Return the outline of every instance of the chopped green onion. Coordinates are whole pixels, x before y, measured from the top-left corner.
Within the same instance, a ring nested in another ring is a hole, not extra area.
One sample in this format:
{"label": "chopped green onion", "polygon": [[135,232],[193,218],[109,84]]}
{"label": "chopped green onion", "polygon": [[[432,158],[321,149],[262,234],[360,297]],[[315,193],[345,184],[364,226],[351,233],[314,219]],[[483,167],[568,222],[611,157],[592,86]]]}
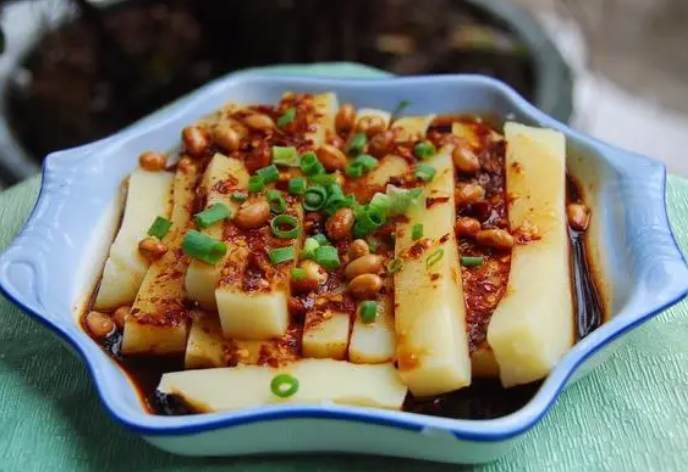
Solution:
{"label": "chopped green onion", "polygon": [[284,112],[277,120],[277,125],[279,128],[283,128],[294,120],[296,116],[296,108],[287,108]]}
{"label": "chopped green onion", "polygon": [[306,189],[303,199],[302,203],[304,208],[308,211],[317,211],[321,209],[325,204],[327,199],[327,192],[323,186],[317,185],[312,185]]}
{"label": "chopped green onion", "polygon": [[204,229],[224,219],[230,218],[232,213],[230,208],[226,205],[222,203],[215,203],[203,211],[194,215],[194,219],[199,227]]}
{"label": "chopped green onion", "polygon": [[319,246],[315,251],[315,261],[320,265],[326,269],[330,270],[338,268],[341,264],[339,258],[338,252],[336,248],[332,246]]}
{"label": "chopped green onion", "polygon": [[412,228],[412,240],[417,240],[423,237],[424,233],[424,229],[423,224],[418,223],[420,224],[414,224]]}
{"label": "chopped green onion", "polygon": [[483,265],[484,259],[482,256],[462,256],[460,259],[462,265],[467,267],[471,267]]}
{"label": "chopped green onion", "polygon": [[287,204],[282,194],[279,190],[268,190],[267,195],[267,199],[270,205],[271,211],[278,214],[283,213],[286,209]]}
{"label": "chopped green onion", "polygon": [[214,265],[221,260],[226,253],[227,248],[224,242],[212,238],[195,230],[189,230],[182,241],[182,249],[185,254],[208,264]]}
{"label": "chopped green onion", "polygon": [[315,175],[319,174],[324,172],[324,167],[319,161],[315,153],[311,152],[307,152],[301,156],[299,161],[299,165],[304,174],[309,177]]}
{"label": "chopped green onion", "polygon": [[350,208],[354,207],[357,203],[353,195],[342,195],[336,194],[330,196],[327,201],[325,205],[324,210],[328,215],[332,215],[338,210],[342,208]]}
{"label": "chopped green onion", "polygon": [[420,179],[427,183],[431,181],[434,177],[436,173],[436,169],[428,165],[418,164],[416,167],[414,174],[415,177]]}
{"label": "chopped green onion", "polygon": [[297,151],[295,147],[291,147],[273,146],[272,149],[273,163],[276,165],[280,165],[294,167],[299,167],[299,159]]}
{"label": "chopped green onion", "polygon": [[380,243],[378,239],[374,238],[370,238],[368,241],[369,249],[371,253],[375,253],[380,245]]}
{"label": "chopped green onion", "polygon": [[378,303],[374,301],[365,301],[360,304],[359,311],[359,315],[363,323],[367,324],[375,322],[377,317],[378,307]]}
{"label": "chopped green onion", "polygon": [[290,194],[295,195],[301,195],[305,192],[306,186],[306,180],[302,177],[295,177],[290,179],[288,183],[288,190]]}
{"label": "chopped green onion", "polygon": [[420,159],[424,160],[430,157],[436,153],[436,148],[431,142],[427,141],[423,141],[415,145],[414,152],[416,156]]}
{"label": "chopped green onion", "polygon": [[274,182],[278,180],[279,176],[279,172],[276,166],[274,164],[269,166],[261,168],[257,172],[256,170],[256,174],[263,178],[265,184],[269,184]]}
{"label": "chopped green onion", "polygon": [[442,248],[438,248],[429,255],[426,260],[426,268],[429,268],[433,266],[439,262],[443,257],[444,253],[444,249]]}
{"label": "chopped green onion", "polygon": [[346,165],[345,169],[345,173],[347,177],[352,178],[359,178],[363,176],[365,171],[364,167],[361,163],[357,162],[351,162]]}
{"label": "chopped green onion", "polygon": [[403,265],[401,260],[395,258],[388,264],[386,269],[389,274],[392,274],[399,271],[402,267],[402,265]]}
{"label": "chopped green onion", "polygon": [[258,193],[262,191],[265,187],[265,182],[263,178],[259,175],[254,175],[249,178],[248,185],[248,189],[249,193]]}
{"label": "chopped green onion", "polygon": [[363,238],[384,224],[386,220],[386,215],[378,208],[367,206],[362,209],[358,214],[353,229],[354,237],[359,238]]}
{"label": "chopped green onion", "polygon": [[422,193],[422,189],[402,189],[392,185],[388,185],[386,193],[391,199],[392,204],[391,206],[390,215],[402,215],[408,212],[409,208],[416,202],[418,197]]}
{"label": "chopped green onion", "polygon": [[384,194],[377,192],[373,197],[370,202],[369,207],[373,208],[377,211],[379,211],[386,216],[391,213],[392,205],[392,198]]}
{"label": "chopped green onion", "polygon": [[303,268],[296,267],[291,269],[291,279],[299,281],[299,280],[303,280],[305,279],[307,274],[305,269]]}
{"label": "chopped green onion", "polygon": [[269,252],[268,255],[269,261],[274,265],[275,265],[293,260],[295,257],[294,252],[294,248],[291,246],[275,249]]}
{"label": "chopped green onion", "polygon": [[320,174],[313,175],[308,177],[309,183],[321,185],[326,186],[336,183],[336,178],[335,174],[318,173]]}
{"label": "chopped green onion", "polygon": [[271,382],[271,390],[273,394],[277,396],[282,398],[286,398],[291,396],[295,394],[298,390],[299,386],[299,381],[294,376],[287,374],[281,374],[276,376],[275,376]]}
{"label": "chopped green onion", "polygon": [[366,154],[362,154],[355,158],[354,162],[359,164],[363,166],[365,173],[377,167],[379,161],[375,158]]}
{"label": "chopped green onion", "polygon": [[149,229],[147,234],[156,237],[161,240],[167,233],[173,224],[167,219],[158,215]]}
{"label": "chopped green onion", "polygon": [[330,245],[330,243],[326,236],[322,233],[318,233],[310,237],[313,239],[318,242],[320,246]]}
{"label": "chopped green onion", "polygon": [[247,200],[248,198],[248,194],[244,193],[236,192],[231,195],[231,199],[234,201],[239,202],[243,202]]}
{"label": "chopped green onion", "polygon": [[303,247],[301,253],[301,259],[314,259],[316,249],[321,245],[315,238],[309,237],[304,242]]}
{"label": "chopped green onion", "polygon": [[[284,215],[279,215],[272,219],[270,224],[273,234],[277,237],[283,239],[293,239],[299,236],[301,232],[301,228],[299,226],[299,220],[294,216],[282,214]],[[284,226],[288,229],[283,229]]]}
{"label": "chopped green onion", "polygon": [[361,153],[367,141],[366,134],[364,133],[356,133],[346,149],[346,153],[350,155],[357,155]]}
{"label": "chopped green onion", "polygon": [[392,113],[392,116],[395,116],[401,113],[412,104],[411,103],[410,101],[406,99],[399,101]]}

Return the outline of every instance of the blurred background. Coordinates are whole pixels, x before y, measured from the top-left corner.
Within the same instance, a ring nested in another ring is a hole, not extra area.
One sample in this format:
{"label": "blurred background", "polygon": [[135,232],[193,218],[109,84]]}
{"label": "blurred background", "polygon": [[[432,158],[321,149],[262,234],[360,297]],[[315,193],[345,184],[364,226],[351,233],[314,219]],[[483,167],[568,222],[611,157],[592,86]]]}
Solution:
{"label": "blurred background", "polygon": [[688,33],[688,0],[164,0],[0,0],[0,29],[2,33],[0,60],[0,189],[38,172],[43,157],[51,151],[86,143],[111,134],[212,79],[238,69],[269,64],[356,61],[401,75],[432,73],[484,73],[507,82],[545,112],[607,142],[664,160],[672,172],[688,177]]}

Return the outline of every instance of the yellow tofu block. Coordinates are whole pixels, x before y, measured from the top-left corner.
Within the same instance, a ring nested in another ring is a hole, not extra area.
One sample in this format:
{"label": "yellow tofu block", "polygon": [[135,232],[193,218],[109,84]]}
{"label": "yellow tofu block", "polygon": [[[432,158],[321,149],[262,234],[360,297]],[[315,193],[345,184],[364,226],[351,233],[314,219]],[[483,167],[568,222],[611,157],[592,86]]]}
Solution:
{"label": "yellow tofu block", "polygon": [[392,155],[388,155],[381,159],[377,167],[376,167],[365,176],[366,183],[371,186],[383,186],[387,184],[390,178],[401,176],[407,173],[410,167],[407,161],[401,157]]}
{"label": "yellow tofu block", "polygon": [[[459,389],[471,383],[471,368],[466,330],[465,309],[457,243],[454,231],[455,215],[454,190],[454,171],[451,155],[451,148],[443,148],[440,153],[426,162],[436,170],[435,178],[425,186],[419,203],[411,208],[407,214],[408,220],[397,225],[395,254],[402,264],[400,270],[395,273],[395,326],[397,338],[397,359],[400,375],[414,395],[421,397],[440,394]],[[417,241],[412,241],[412,226],[421,223],[424,228],[424,238]],[[428,196],[434,199],[429,206],[427,200]]]}
{"label": "yellow tofu block", "polygon": [[429,127],[436,115],[431,113],[430,115],[416,116],[409,116],[400,118],[394,121],[391,127],[392,130],[399,130],[397,137],[398,140],[403,141],[413,141],[424,138]]}
{"label": "yellow tofu block", "polygon": [[157,216],[168,217],[171,209],[171,194],[174,175],[169,172],[149,172],[138,168],[130,176],[127,188],[127,194],[122,224],[114,241],[110,248],[99,289],[94,305],[95,309],[108,311],[124,305],[130,305],[135,298],[149,264],[138,252],[138,242],[147,236],[147,232]]}
{"label": "yellow tofu block", "polygon": [[339,107],[338,100],[335,93],[331,92],[329,93],[317,94],[313,95],[313,104],[315,111],[315,116],[309,119],[311,129],[305,136],[313,141],[313,147],[317,149],[325,143],[327,138],[330,134],[335,134],[335,120]]}
{"label": "yellow tofu block", "polygon": [[253,339],[257,340],[274,338],[286,334],[289,322],[289,314],[287,305],[288,291],[283,288],[265,293],[257,292],[257,293],[228,290],[226,286],[222,286],[216,290],[217,304],[223,331],[225,337],[249,340]]}
{"label": "yellow tofu block", "polygon": [[466,140],[472,147],[476,147],[480,145],[480,141],[479,137],[476,132],[474,127],[470,123],[457,122],[453,122],[452,125],[452,134],[453,134]]}
{"label": "yellow tofu block", "polygon": [[511,202],[509,209],[509,220],[512,230],[524,226],[536,226],[541,239],[513,248],[510,274],[507,289],[488,326],[487,339],[499,366],[501,381],[505,387],[527,383],[545,377],[574,343],[574,320],[569,267],[569,246],[565,208],[566,189],[565,184],[566,161],[564,135],[552,130],[532,128],[508,122],[504,128],[507,142],[506,171],[507,187]]}
{"label": "yellow tofu block", "polygon": [[[249,175],[242,161],[238,159],[226,156],[218,153],[210,160],[200,184],[200,190],[206,197],[206,208],[220,202],[229,207],[234,215],[238,209],[239,203],[231,199],[232,192],[247,193]],[[217,310],[215,291],[219,281],[222,261],[215,265],[211,265],[198,260],[193,260],[190,265],[186,274],[185,283],[188,298],[198,302],[201,307],[208,310]],[[201,231],[214,239],[223,240],[224,225],[219,223]]]}
{"label": "yellow tofu block", "polygon": [[391,296],[383,296],[378,305],[378,315],[375,323],[364,323],[357,312],[348,349],[349,360],[354,363],[371,364],[390,362],[394,360],[396,353],[396,344],[394,324],[393,301]]}
{"label": "yellow tofu block", "polygon": [[190,328],[185,357],[185,369],[194,369],[231,366],[238,364],[281,363],[296,360],[299,356],[297,343],[293,341],[291,333],[280,339],[264,341],[251,341],[228,339],[224,338],[217,314],[198,311],[191,312],[192,323]]}
{"label": "yellow tofu block", "polygon": [[190,211],[195,197],[195,187],[198,180],[198,172],[195,165],[184,169],[178,169],[175,177],[173,194],[174,204],[171,217],[172,227],[163,240],[168,250],[163,257],[152,263],[147,271],[131,310],[125,321],[122,351],[125,355],[138,354],[167,354],[185,352],[188,327],[188,316],[184,301],[186,296],[184,286],[185,273],[189,263],[189,258],[181,254],[181,244],[191,217]]}
{"label": "yellow tofu block", "polygon": [[302,342],[303,356],[316,358],[346,359],[347,347],[349,341],[350,321],[350,315],[343,313],[331,313],[331,317],[325,319],[322,314],[311,311],[306,316],[304,331]]}
{"label": "yellow tofu block", "polygon": [[[407,388],[400,379],[392,364],[360,365],[327,359],[303,359],[278,368],[263,366],[239,366],[231,368],[192,370],[164,374],[158,387],[159,392],[176,395],[199,412],[211,412],[236,410],[273,404],[309,404],[327,402],[397,410],[401,408],[407,393]],[[279,374],[289,374],[298,380],[298,390],[291,396],[283,398],[274,394],[271,389],[271,382]]]}

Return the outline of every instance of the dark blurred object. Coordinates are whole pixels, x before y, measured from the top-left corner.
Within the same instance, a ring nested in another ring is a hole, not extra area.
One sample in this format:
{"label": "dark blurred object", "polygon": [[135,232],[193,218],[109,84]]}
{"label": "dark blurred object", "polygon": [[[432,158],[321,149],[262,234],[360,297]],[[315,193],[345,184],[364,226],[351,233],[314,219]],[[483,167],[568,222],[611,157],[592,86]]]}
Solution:
{"label": "dark blurred object", "polygon": [[162,1],[128,0],[94,13],[83,0],[81,16],[45,34],[24,60],[23,80],[12,80],[8,96],[8,117],[13,130],[30,155],[41,157],[49,152],[95,140],[116,131],[216,77],[237,69],[279,63],[305,63],[331,61],[357,61],[399,74],[452,73],[481,73],[505,81],[546,111],[566,121],[571,111],[571,83],[558,77],[569,73],[562,60],[532,18],[526,12],[499,0],[350,0],[344,1],[310,0],[176,0]]}

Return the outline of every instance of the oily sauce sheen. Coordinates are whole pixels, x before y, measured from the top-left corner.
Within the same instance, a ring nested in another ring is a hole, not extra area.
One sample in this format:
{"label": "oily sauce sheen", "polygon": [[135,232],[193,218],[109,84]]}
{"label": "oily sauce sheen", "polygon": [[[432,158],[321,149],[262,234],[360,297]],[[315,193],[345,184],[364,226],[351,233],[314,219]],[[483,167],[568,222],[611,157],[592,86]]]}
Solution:
{"label": "oily sauce sheen", "polygon": [[[502,136],[492,130],[501,128],[479,118],[462,116],[447,116],[434,119],[426,137],[438,148],[460,138],[451,134],[451,124],[458,121],[472,128],[479,142],[474,146],[481,168],[473,175],[456,172],[456,215],[479,220],[483,229],[509,229],[505,165],[506,144]],[[483,257],[483,264],[461,268],[466,311],[470,352],[486,347],[487,326],[507,287],[511,262],[511,250],[490,248],[479,244],[472,238],[459,235],[458,239],[461,256]],[[445,395],[419,400],[409,395],[403,409],[411,412],[458,418],[479,419],[494,418],[514,412],[526,404],[538,390],[540,382],[503,390],[498,380],[473,379],[472,386]],[[317,290],[292,294],[288,302],[291,319],[288,335],[280,342],[260,353],[258,364],[276,365],[286,360],[298,359],[301,353],[301,336],[305,323],[319,323],[338,312],[356,316],[356,302],[346,289],[343,267],[328,271],[328,281]],[[183,356],[164,358],[123,357],[120,352],[122,333],[116,331],[100,343],[110,356],[127,372],[138,388],[143,404],[150,413],[167,415],[193,413],[176,398],[157,393],[156,388],[164,372],[184,370]],[[277,120],[285,107],[298,109],[297,118],[283,130],[254,131],[231,156],[242,158],[251,172],[269,164],[271,145],[295,146],[301,154],[311,149],[312,143],[298,136],[309,130],[304,117],[314,112],[300,94],[284,100],[279,108],[261,106],[252,108]],[[582,338],[600,325],[604,317],[599,294],[590,266],[584,234],[571,229],[571,267],[578,339]],[[250,249],[248,269],[241,274],[233,273],[231,268],[222,274],[224,278],[241,277],[243,289],[250,292],[263,290],[265,279],[270,279],[275,269],[267,259],[266,247],[286,245],[287,241],[274,238],[266,227],[251,231],[237,232],[232,221],[226,221],[224,235],[229,244],[247,245]],[[397,222],[393,219],[373,233],[371,252],[390,260],[394,257],[394,233]],[[366,203],[375,192],[384,192],[384,187],[362,186],[353,178],[344,183],[345,192],[354,194],[359,202]],[[315,212],[304,212],[304,237],[325,233],[325,216]],[[393,154],[413,161],[413,143],[396,143]],[[230,341],[225,349],[225,364],[230,367],[240,362],[240,354]],[[575,182],[569,178],[567,182],[568,202],[582,202],[582,196]],[[463,189],[477,183],[484,189],[484,197],[472,202]],[[392,184],[407,188],[417,186],[411,176],[394,177]],[[351,237],[334,242],[341,259],[345,259]],[[393,294],[392,275],[384,272],[382,293]],[[538,237],[526,233],[513,235],[519,244],[526,244]],[[194,207],[204,208],[205,196],[199,192]],[[347,138],[342,135],[328,138],[331,144]],[[428,197],[425,206],[443,203]],[[231,182],[227,181],[226,193],[233,192]],[[287,201],[289,209],[298,202]],[[212,148],[206,157],[210,157],[217,149]],[[279,181],[277,188],[285,186],[286,182]],[[178,308],[191,310],[193,306]]]}

